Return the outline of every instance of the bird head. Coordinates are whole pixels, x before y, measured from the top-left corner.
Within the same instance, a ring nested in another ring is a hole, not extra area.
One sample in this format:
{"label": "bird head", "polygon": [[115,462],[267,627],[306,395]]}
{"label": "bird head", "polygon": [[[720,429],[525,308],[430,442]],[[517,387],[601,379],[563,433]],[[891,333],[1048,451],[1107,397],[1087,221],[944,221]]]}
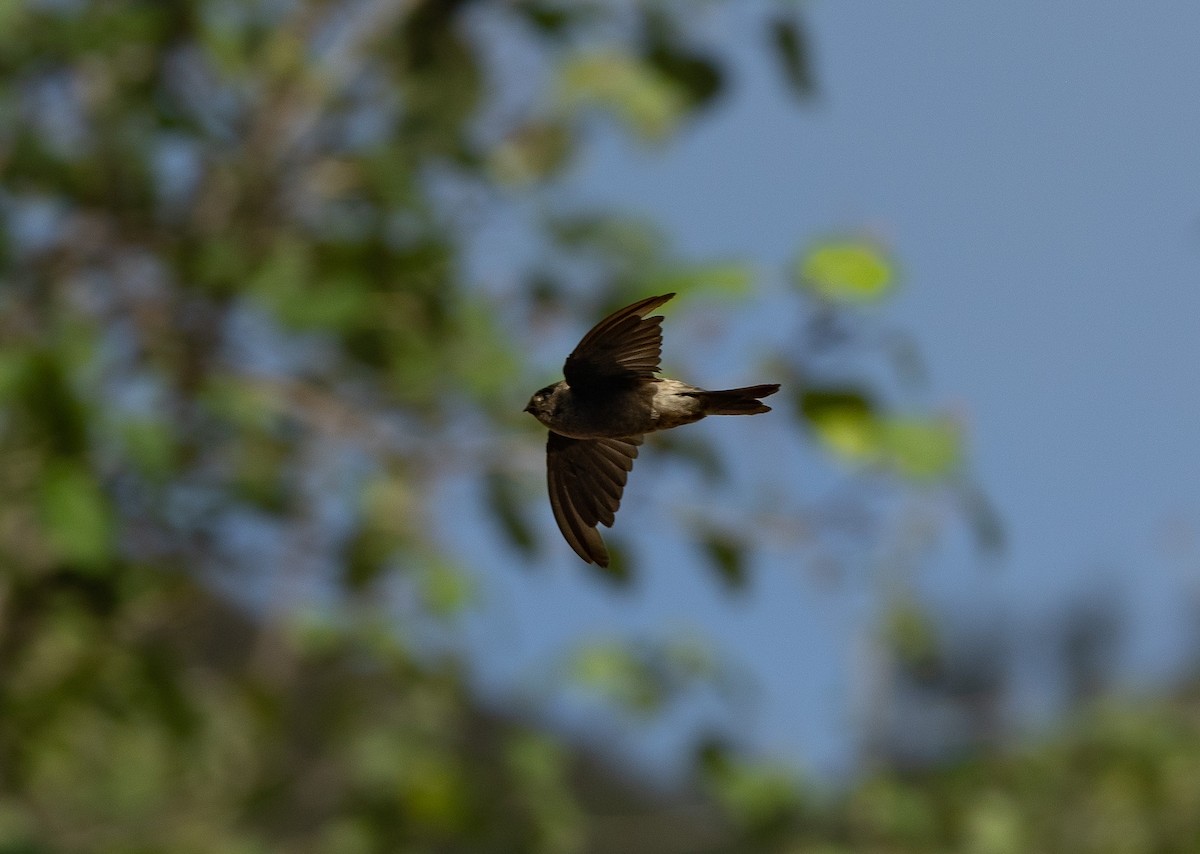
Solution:
{"label": "bird head", "polygon": [[556,393],[559,383],[544,388],[536,392],[531,398],[524,411],[530,413],[541,423],[548,425],[553,416],[556,409],[557,397]]}

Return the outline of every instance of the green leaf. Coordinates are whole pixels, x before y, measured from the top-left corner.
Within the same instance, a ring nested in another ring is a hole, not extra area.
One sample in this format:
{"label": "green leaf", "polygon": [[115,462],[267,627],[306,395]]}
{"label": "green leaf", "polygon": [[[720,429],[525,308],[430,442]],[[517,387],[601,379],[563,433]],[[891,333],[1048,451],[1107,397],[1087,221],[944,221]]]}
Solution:
{"label": "green leaf", "polygon": [[994,790],[984,792],[972,799],[964,809],[963,826],[963,850],[983,854],[1002,854],[1032,850],[1028,833],[1029,822],[1017,797],[1011,794]]}
{"label": "green leaf", "polygon": [[8,35],[20,34],[20,27],[24,25],[24,20],[29,14],[29,8],[24,4],[13,2],[1,2],[0,7],[0,47],[7,47]]}
{"label": "green leaf", "polygon": [[609,689],[612,685],[622,684],[629,678],[629,674],[636,670],[628,650],[618,644],[594,644],[580,651],[572,661],[570,670],[573,680],[582,686],[593,689]]}
{"label": "green leaf", "polygon": [[554,788],[561,784],[562,776],[568,758],[563,746],[544,735],[527,732],[516,732],[509,737],[503,747],[503,755],[506,762],[518,779],[527,784],[548,789]]}
{"label": "green leaf", "polygon": [[356,323],[366,316],[369,310],[371,282],[366,274],[344,271],[339,274],[329,277],[318,285],[299,292],[280,302],[277,307],[281,320],[299,329],[333,330],[353,330]]}
{"label": "green leaf", "polygon": [[850,387],[805,390],[799,397],[799,410],[823,445],[843,460],[859,465],[879,464],[904,477],[916,480],[944,479],[957,471],[961,462],[961,430],[954,420],[946,416],[896,416],[880,414],[866,393]]}
{"label": "green leaf", "polygon": [[907,601],[900,601],[892,604],[886,613],[883,628],[884,638],[889,649],[902,661],[911,668],[917,669],[932,666],[938,655],[938,640],[934,625],[926,612],[914,603]]}
{"label": "green leaf", "polygon": [[661,140],[675,130],[687,111],[687,96],[673,81],[650,65],[630,55],[616,52],[596,52],[571,59],[560,70],[560,102],[569,110],[598,106],[611,111],[635,133],[645,139],[654,141]]}
{"label": "green leaf", "polygon": [[248,282],[249,289],[273,303],[294,293],[308,282],[312,275],[312,254],[308,245],[297,238],[289,235],[279,239],[256,269]]}
{"label": "green leaf", "polygon": [[879,438],[876,421],[850,409],[828,413],[814,424],[818,436],[825,445],[837,455],[848,461],[858,463],[870,463],[879,457]]}
{"label": "green leaf", "polygon": [[878,460],[882,452],[880,432],[874,405],[865,393],[849,388],[806,389],[799,397],[799,408],[802,416],[810,425],[820,441],[836,455],[847,461],[859,464],[869,463]]}
{"label": "green leaf", "polygon": [[249,257],[250,253],[243,234],[229,234],[214,236],[191,247],[191,253],[182,261],[190,283],[214,294],[227,294],[236,292],[242,288],[245,271],[250,268]]}
{"label": "green leaf", "polygon": [[961,461],[961,430],[954,420],[945,416],[902,416],[884,419],[881,424],[882,439],[890,466],[902,476],[913,479],[927,480],[944,478],[957,470]]}
{"label": "green leaf", "polygon": [[835,240],[818,244],[796,263],[796,273],[798,284],[821,298],[839,302],[862,303],[878,300],[887,294],[894,284],[894,266],[878,247],[866,241],[846,240]]}
{"label": "green leaf", "polygon": [[428,612],[436,617],[447,618],[459,614],[475,599],[476,586],[470,574],[454,566],[438,561],[426,568],[421,577],[421,592],[422,600]]}
{"label": "green leaf", "polygon": [[465,821],[468,782],[453,756],[447,751],[430,750],[426,754],[415,757],[405,757],[406,770],[411,778],[402,789],[404,807],[416,822],[444,833],[453,830]]}
{"label": "green leaf", "polygon": [[349,265],[334,266],[330,269],[318,269],[310,246],[289,236],[279,240],[255,271],[248,285],[282,322],[295,328],[345,331],[355,329],[357,324],[370,315],[370,303],[375,283],[368,274]]}
{"label": "green leaf", "polygon": [[569,673],[574,683],[625,711],[641,715],[649,714],[661,709],[667,699],[664,685],[652,666],[632,650],[619,643],[594,643],[580,650],[570,663]]}
{"label": "green leaf", "polygon": [[753,763],[733,756],[731,749],[710,741],[701,747],[697,759],[702,778],[713,795],[733,820],[744,827],[762,833],[782,826],[797,809],[799,789],[794,774],[783,768],[763,763]]}
{"label": "green leaf", "polygon": [[115,544],[113,512],[109,502],[92,472],[79,462],[59,461],[49,465],[42,479],[39,498],[42,523],[48,540],[64,559],[79,566],[95,568],[112,558]]}
{"label": "green leaf", "polygon": [[126,451],[134,465],[146,476],[158,480],[163,480],[173,472],[176,462],[177,442],[170,426],[162,421],[150,419],[137,419],[124,422],[120,428]]}

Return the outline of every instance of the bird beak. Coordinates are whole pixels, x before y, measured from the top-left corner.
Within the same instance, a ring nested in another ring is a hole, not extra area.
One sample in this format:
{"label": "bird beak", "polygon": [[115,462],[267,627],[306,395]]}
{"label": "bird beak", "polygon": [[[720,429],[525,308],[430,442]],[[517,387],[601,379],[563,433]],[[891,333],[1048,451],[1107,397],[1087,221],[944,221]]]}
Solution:
{"label": "bird beak", "polygon": [[532,414],[532,403],[528,403],[530,404],[527,404],[523,411]]}

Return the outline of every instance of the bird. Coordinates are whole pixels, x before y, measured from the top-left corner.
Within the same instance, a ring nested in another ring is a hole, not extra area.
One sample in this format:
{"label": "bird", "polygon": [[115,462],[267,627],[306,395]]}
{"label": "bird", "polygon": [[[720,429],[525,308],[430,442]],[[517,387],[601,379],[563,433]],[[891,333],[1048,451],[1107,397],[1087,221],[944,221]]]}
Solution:
{"label": "bird", "polygon": [[659,376],[662,345],[662,316],[645,316],[674,297],[676,293],[648,297],[616,311],[597,323],[581,340],[562,366],[565,379],[536,391],[524,409],[550,430],[547,443],[547,488],[553,515],[565,540],[584,561],[608,568],[610,557],[596,525],[612,527],[627,479],[646,434],[695,422],[709,415],[752,415],[771,411],[760,399],[778,392],[780,384],[764,384],[712,392],[677,380]]}

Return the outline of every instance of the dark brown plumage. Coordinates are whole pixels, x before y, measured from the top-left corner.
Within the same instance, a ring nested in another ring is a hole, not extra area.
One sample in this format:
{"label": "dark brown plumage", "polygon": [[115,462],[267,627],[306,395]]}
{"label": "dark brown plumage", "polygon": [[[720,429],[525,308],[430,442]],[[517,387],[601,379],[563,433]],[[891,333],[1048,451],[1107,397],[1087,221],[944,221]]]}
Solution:
{"label": "dark brown plumage", "polygon": [[707,391],[676,380],[656,377],[661,356],[661,316],[648,317],[644,315],[671,299],[674,293],[644,299],[608,315],[587,333],[564,363],[565,380],[537,391],[525,409],[550,429],[547,454],[549,500],[557,523],[567,542],[582,559],[607,567],[610,558],[596,525],[612,526],[626,481],[644,434],[691,423],[711,414],[755,414],[771,411],[760,399],[777,392],[779,384],[767,384],[733,390]]}

